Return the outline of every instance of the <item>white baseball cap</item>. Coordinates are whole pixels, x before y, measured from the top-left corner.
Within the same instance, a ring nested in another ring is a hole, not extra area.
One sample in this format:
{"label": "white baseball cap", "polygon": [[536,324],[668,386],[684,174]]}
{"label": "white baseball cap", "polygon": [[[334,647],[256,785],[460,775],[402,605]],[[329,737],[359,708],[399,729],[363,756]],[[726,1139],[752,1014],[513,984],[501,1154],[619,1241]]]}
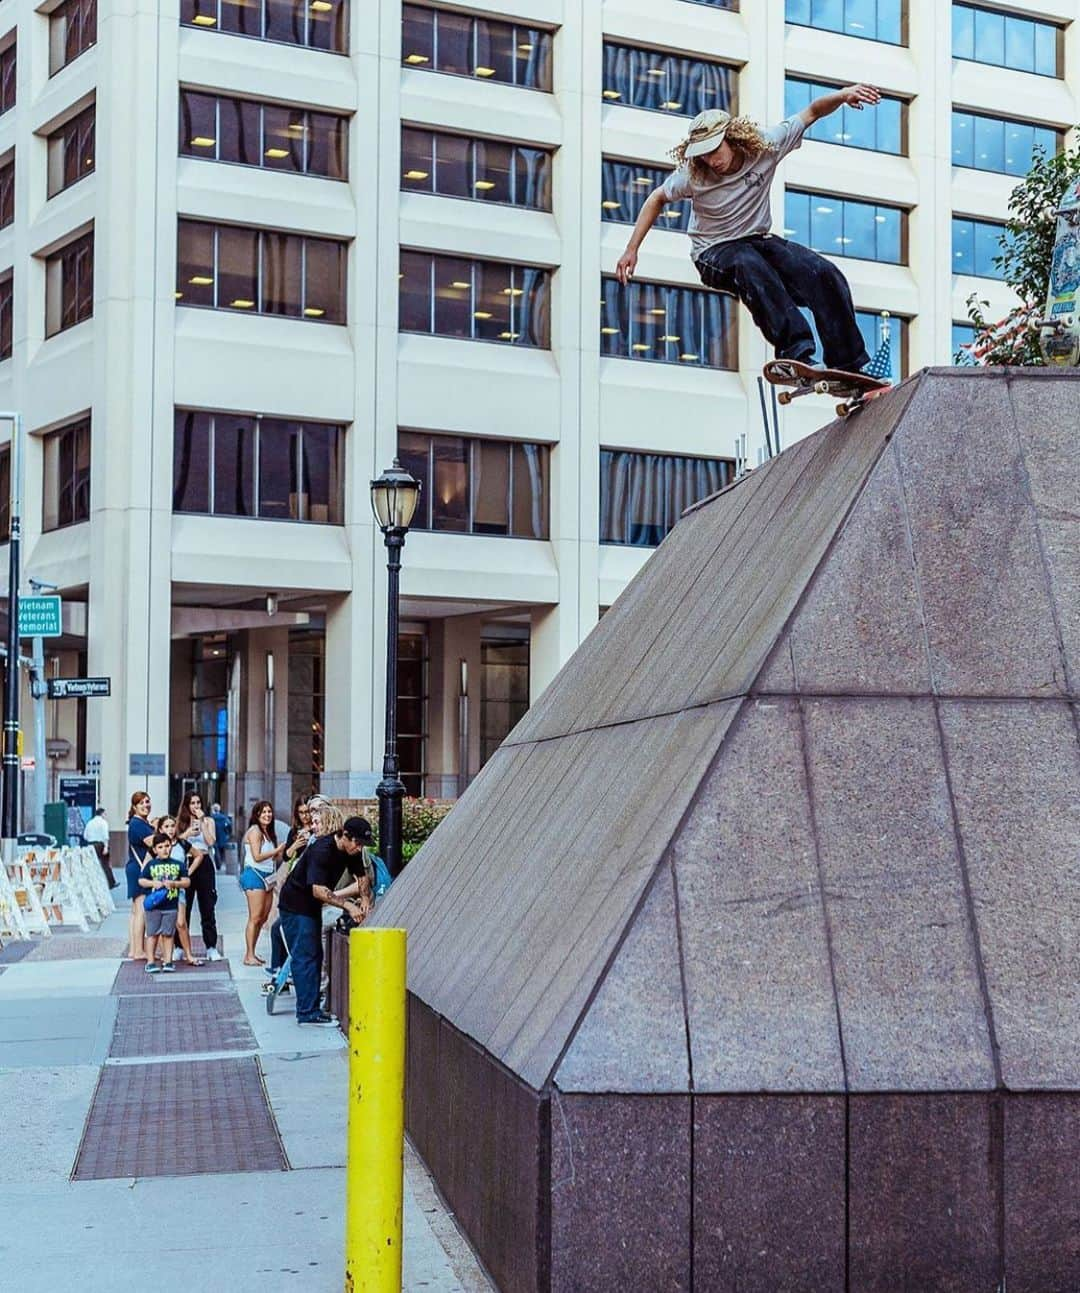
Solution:
{"label": "white baseball cap", "polygon": [[720,109],[707,109],[694,118],[689,129],[684,154],[685,159],[689,159],[711,153],[723,140],[732,119],[730,114]]}

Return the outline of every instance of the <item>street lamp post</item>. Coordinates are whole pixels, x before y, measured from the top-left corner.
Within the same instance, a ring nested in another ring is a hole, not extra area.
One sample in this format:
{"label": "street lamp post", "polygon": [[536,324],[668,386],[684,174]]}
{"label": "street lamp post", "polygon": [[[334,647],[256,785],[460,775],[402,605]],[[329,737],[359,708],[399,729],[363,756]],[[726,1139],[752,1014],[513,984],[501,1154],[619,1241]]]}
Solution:
{"label": "street lamp post", "polygon": [[20,579],[21,513],[23,440],[22,433],[22,416],[19,412],[0,413],[0,420],[11,421],[9,537],[9,577],[7,655],[3,712],[2,760],[2,801],[0,805],[0,848],[5,863],[14,860],[19,824],[19,798],[20,754],[18,746],[20,723],[18,604]]}
{"label": "street lamp post", "polygon": [[399,587],[402,552],[406,536],[420,497],[421,484],[407,472],[396,457],[393,465],[371,484],[372,508],[387,550],[388,588],[385,727],[383,776],[376,790],[379,807],[379,847],[381,856],[394,877],[400,872],[402,864],[402,805],[405,789],[400,777],[397,749],[397,684],[399,617]]}

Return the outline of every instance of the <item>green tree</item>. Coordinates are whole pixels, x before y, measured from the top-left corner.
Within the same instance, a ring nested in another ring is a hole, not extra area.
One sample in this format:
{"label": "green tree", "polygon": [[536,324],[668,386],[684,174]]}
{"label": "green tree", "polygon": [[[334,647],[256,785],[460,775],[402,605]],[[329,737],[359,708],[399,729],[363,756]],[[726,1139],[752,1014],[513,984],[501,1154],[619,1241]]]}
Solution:
{"label": "green tree", "polygon": [[975,328],[975,347],[986,348],[978,362],[988,365],[1041,365],[1043,361],[1039,343],[1039,325],[1044,309],[1056,232],[1056,211],[1067,189],[1080,175],[1080,149],[1073,147],[1050,157],[1037,148],[1027,177],[1013,190],[1009,205],[1010,218],[1001,241],[1002,254],[994,259],[1007,284],[1015,290],[1020,302],[1002,321],[990,321],[984,315],[989,303],[973,294],[968,300],[969,318]]}

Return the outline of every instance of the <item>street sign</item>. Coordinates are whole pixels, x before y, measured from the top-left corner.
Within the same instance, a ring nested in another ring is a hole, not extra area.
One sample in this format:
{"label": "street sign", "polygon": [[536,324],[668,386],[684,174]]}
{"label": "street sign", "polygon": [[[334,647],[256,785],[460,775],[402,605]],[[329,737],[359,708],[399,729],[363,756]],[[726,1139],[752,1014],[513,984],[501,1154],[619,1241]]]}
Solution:
{"label": "street sign", "polygon": [[136,777],[165,776],[165,754],[133,753],[129,755],[129,776]]}
{"label": "street sign", "polygon": [[47,637],[56,637],[62,634],[61,596],[53,595],[20,596],[18,603],[18,633],[20,638]]}
{"label": "street sign", "polygon": [[52,699],[91,697],[106,697],[111,695],[111,678],[48,678],[48,696]]}

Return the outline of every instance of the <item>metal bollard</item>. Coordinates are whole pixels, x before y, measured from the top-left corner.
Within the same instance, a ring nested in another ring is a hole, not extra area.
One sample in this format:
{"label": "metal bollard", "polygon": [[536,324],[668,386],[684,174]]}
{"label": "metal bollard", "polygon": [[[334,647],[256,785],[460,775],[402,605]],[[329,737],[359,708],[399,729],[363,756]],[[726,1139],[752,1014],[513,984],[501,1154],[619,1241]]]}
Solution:
{"label": "metal bollard", "polygon": [[406,931],[395,929],[354,929],[349,936],[349,1097],[346,1189],[345,1293],[401,1293],[402,1272],[404,1093],[406,1011]]}

